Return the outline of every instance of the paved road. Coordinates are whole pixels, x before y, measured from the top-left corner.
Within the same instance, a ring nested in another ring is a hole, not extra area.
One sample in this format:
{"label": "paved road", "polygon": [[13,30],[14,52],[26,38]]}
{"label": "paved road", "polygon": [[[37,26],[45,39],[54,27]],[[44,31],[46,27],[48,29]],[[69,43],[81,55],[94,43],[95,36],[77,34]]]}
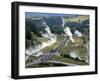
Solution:
{"label": "paved road", "polygon": [[49,53],[41,55],[42,56],[39,56],[37,60],[36,59],[36,63],[38,61],[47,61],[51,59],[55,54],[57,54],[58,51],[62,48],[63,48],[67,41],[69,41],[67,36],[66,36],[63,41],[58,47],[54,49],[53,47],[53,49],[49,51]]}
{"label": "paved road", "polygon": [[44,62],[49,60],[52,59],[53,55],[54,57],[56,53],[57,54],[61,48],[63,48],[66,43],[68,43],[69,40],[68,37],[65,37],[63,41],[58,47],[54,48],[53,49],[49,51],[49,53],[41,55],[32,63],[35,63]]}
{"label": "paved road", "polygon": [[65,44],[69,42],[69,38],[67,37],[65,37],[63,41],[56,49],[57,52],[59,52],[59,50],[65,46]]}

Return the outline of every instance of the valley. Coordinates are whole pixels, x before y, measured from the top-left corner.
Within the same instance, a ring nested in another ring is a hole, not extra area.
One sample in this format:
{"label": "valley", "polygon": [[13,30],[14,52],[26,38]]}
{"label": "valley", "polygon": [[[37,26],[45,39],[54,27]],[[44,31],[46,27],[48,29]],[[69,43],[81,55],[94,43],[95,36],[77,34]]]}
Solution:
{"label": "valley", "polygon": [[43,16],[36,16],[32,15],[27,17],[26,18],[26,43],[25,60],[25,67],[28,68],[45,67],[65,66],[85,65],[89,65],[89,16],[85,15],[79,15],[55,16],[45,16],[45,18],[43,14]]}

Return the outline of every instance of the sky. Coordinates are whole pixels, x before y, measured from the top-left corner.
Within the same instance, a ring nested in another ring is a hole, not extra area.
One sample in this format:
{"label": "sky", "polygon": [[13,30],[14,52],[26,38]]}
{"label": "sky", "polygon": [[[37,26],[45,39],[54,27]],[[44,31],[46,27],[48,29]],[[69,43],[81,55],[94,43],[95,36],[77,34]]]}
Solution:
{"label": "sky", "polygon": [[33,12],[25,12],[25,16],[27,17],[38,16],[45,16],[49,17],[54,16],[75,16],[77,14],[66,14],[54,13],[45,13]]}

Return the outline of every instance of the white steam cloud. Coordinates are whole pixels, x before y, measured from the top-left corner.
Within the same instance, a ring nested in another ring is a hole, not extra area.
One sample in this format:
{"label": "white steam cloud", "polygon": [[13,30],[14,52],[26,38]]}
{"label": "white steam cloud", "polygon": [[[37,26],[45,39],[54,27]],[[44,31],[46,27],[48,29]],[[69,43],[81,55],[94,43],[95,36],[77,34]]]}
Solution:
{"label": "white steam cloud", "polygon": [[80,37],[82,37],[82,33],[77,30],[73,33],[77,36]]}
{"label": "white steam cloud", "polygon": [[64,30],[65,33],[68,37],[69,35],[70,40],[73,42],[75,42],[72,36],[73,36],[73,35],[69,27],[66,27]]}

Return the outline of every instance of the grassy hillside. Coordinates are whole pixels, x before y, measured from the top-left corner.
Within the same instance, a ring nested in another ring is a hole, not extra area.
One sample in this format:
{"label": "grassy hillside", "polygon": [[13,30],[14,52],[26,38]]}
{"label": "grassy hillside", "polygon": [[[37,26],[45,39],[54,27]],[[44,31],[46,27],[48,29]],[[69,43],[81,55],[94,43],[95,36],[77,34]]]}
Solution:
{"label": "grassy hillside", "polygon": [[89,19],[89,16],[87,15],[83,16],[79,16],[68,18],[65,19],[65,22],[78,22],[76,23],[82,22]]}

